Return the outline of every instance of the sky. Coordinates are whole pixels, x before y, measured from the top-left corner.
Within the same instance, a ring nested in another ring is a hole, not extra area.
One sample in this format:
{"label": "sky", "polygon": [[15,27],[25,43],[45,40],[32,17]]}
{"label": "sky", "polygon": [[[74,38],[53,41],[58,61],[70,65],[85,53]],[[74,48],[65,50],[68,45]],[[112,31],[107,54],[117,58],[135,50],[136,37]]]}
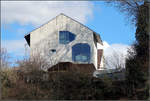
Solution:
{"label": "sky", "polygon": [[[26,42],[23,35],[27,34],[36,28],[40,26],[56,16],[61,13],[63,13],[72,18],[80,22],[91,29],[99,34],[100,34],[101,38],[103,41],[106,48],[105,49],[105,53],[104,51],[105,56],[110,56],[111,53],[112,55],[112,50],[125,54],[127,54],[127,50],[134,41],[135,39],[135,28],[133,24],[132,26],[124,14],[120,12],[115,8],[107,5],[102,1],[41,1],[2,1],[1,4],[1,47],[2,47],[6,48],[12,60],[14,61],[18,59],[22,59],[25,53],[25,47]],[[26,46],[26,47],[30,48],[27,45]]]}

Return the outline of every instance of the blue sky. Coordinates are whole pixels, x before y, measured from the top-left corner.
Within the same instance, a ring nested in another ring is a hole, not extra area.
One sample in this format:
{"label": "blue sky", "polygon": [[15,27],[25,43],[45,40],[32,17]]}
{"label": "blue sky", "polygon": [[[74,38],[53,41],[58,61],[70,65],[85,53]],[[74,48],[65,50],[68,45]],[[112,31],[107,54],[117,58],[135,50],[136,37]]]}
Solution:
{"label": "blue sky", "polygon": [[2,14],[1,22],[2,20],[1,27],[1,35],[2,47],[3,47],[7,48],[8,52],[11,56],[12,60],[21,59],[24,55],[24,44],[26,43],[24,39],[24,35],[28,33],[39,26],[43,24],[61,12],[77,20],[93,30],[98,33],[99,33],[103,41],[104,41],[110,46],[118,45],[120,48],[120,46],[125,47],[131,45],[135,39],[134,32],[135,34],[135,27],[129,23],[124,14],[119,12],[116,8],[108,6],[101,1],[97,1],[91,2],[87,1],[79,2],[67,2],[65,1],[61,3],[59,2],[54,2],[51,4],[43,2],[37,4],[33,2],[25,1],[27,2],[2,2],[2,9],[1,16]]}
{"label": "blue sky", "polygon": [[92,20],[87,23],[87,27],[88,26],[92,29],[99,33],[101,35],[102,39],[106,41],[110,44],[117,43],[128,44],[128,45],[132,44],[132,43],[135,39],[134,32],[135,34],[135,29],[133,25],[130,25],[130,22],[126,21],[129,19],[124,19],[127,17],[122,13],[121,13],[115,8],[107,5],[102,2],[96,2],[95,1],[94,6],[95,4],[93,12],[94,13],[93,17],[94,16],[93,20]]}

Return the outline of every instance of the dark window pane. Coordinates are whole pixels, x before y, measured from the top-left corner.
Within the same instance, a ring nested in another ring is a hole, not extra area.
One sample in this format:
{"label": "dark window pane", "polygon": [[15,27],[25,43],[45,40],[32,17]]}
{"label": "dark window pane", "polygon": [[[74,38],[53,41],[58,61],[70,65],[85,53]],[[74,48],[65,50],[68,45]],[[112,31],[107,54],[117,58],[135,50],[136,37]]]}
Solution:
{"label": "dark window pane", "polygon": [[59,43],[62,44],[67,44],[75,39],[75,35],[72,33],[68,31],[60,31],[59,34]]}
{"label": "dark window pane", "polygon": [[90,46],[88,44],[84,43],[78,43],[80,44],[75,44],[72,48],[72,60],[76,62],[90,62]]}
{"label": "dark window pane", "polygon": [[51,52],[56,52],[56,50],[55,49],[51,49]]}
{"label": "dark window pane", "polygon": [[70,42],[74,40],[75,39],[75,35],[71,33],[69,33],[69,38]]}

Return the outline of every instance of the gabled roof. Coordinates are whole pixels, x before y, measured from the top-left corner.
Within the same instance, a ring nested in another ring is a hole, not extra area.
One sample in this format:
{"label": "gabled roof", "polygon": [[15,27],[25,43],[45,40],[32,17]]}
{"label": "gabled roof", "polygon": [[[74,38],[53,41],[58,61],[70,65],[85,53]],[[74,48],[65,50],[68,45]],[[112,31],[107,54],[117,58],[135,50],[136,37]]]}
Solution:
{"label": "gabled roof", "polygon": [[[102,44],[102,41],[99,34],[98,34],[88,27],[77,21],[66,15],[62,13],[60,13],[60,14],[53,18],[49,21],[37,28],[31,31],[31,32],[43,26],[51,21],[61,15],[65,16],[78,23],[85,27],[93,32],[94,38],[96,41],[97,42]],[[29,46],[30,46],[30,33],[26,34],[24,37],[26,40]]]}

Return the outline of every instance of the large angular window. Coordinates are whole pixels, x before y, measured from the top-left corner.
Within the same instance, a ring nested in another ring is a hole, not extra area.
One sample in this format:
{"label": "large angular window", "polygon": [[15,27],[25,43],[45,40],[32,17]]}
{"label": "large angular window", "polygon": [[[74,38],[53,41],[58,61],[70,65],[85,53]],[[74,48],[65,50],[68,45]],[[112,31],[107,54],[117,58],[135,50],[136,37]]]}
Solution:
{"label": "large angular window", "polygon": [[75,35],[72,33],[68,31],[59,31],[59,43],[62,44],[67,44],[75,39]]}
{"label": "large angular window", "polygon": [[84,43],[77,43],[79,44],[75,44],[72,48],[72,60],[76,62],[90,62],[90,46],[88,44]]}

